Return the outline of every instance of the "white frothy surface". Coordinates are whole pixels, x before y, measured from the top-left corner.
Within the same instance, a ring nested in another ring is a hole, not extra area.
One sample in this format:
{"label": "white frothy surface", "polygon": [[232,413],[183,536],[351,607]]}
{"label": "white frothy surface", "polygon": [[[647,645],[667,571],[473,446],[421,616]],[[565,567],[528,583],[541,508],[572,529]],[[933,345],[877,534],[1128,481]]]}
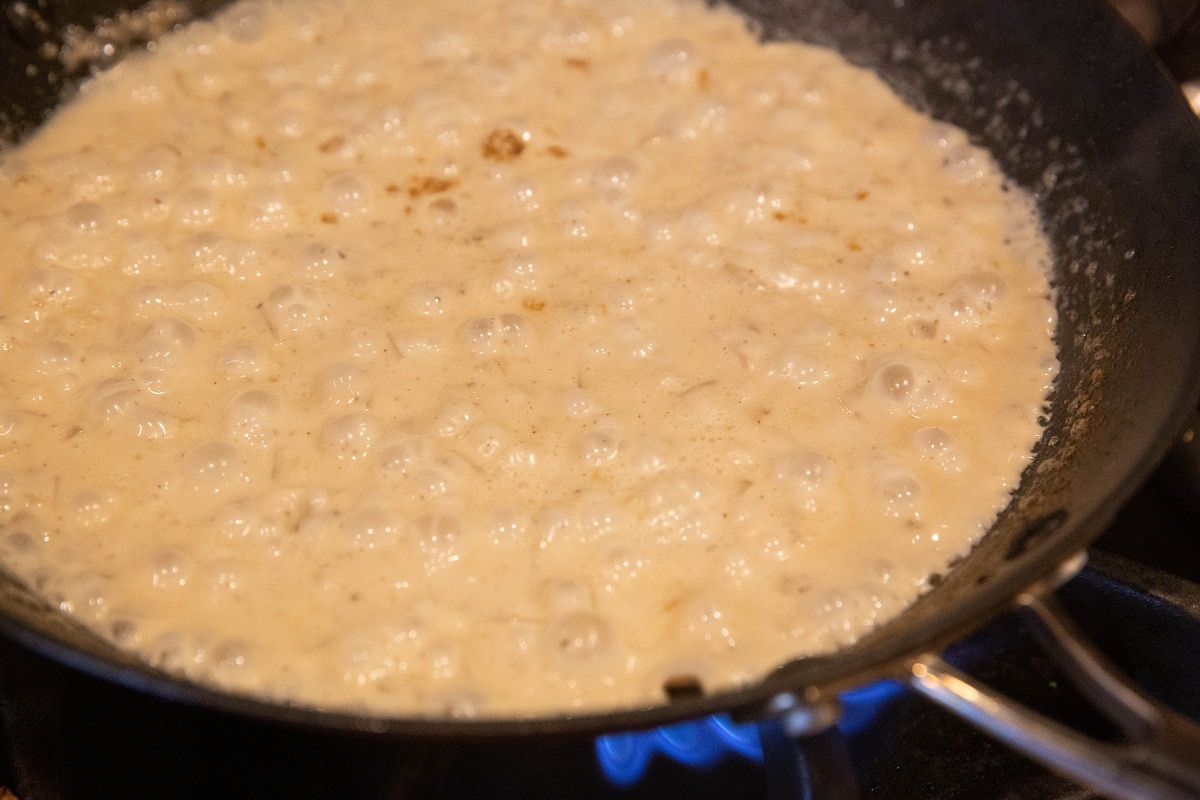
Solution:
{"label": "white frothy surface", "polygon": [[0,554],[6,567],[91,627],[165,668],[236,691],[302,704],[401,715],[525,715],[662,702],[664,681],[690,675],[711,690],[750,682],[787,659],[841,648],[900,613],[987,529],[1020,479],[1056,369],[1048,251],[1031,204],[962,133],[909,110],[875,77],[818,48],[757,42],[734,12],[672,1],[484,0],[464,4],[298,0],[240,4],[98,77],[30,141],[5,156],[0,177],[0,235],[7,244],[0,312]]}

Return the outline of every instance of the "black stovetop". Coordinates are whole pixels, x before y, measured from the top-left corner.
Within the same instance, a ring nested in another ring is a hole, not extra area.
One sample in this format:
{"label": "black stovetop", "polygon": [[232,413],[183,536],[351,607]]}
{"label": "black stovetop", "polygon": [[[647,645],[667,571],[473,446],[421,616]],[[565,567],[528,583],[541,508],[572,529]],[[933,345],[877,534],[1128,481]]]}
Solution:
{"label": "black stovetop", "polygon": [[[758,763],[732,755],[707,768],[689,768],[659,756],[633,787],[616,787],[600,773],[592,740],[567,738],[500,745],[407,745],[289,730],[151,698],[66,669],[9,644],[0,649],[0,706],[6,746],[0,760],[0,782],[24,800],[75,800],[79,798],[285,798],[289,800],[433,798],[758,798],[787,796]],[[1191,666],[1200,662],[1200,510],[1200,442],[1182,443],[1127,506],[1093,552],[1092,565],[1062,590],[1063,600],[1111,657],[1153,694],[1185,714],[1200,719],[1200,685]],[[1091,795],[1012,752],[905,689],[871,710],[867,720],[846,720],[845,736],[864,798],[1022,798],[1083,798]],[[1003,618],[950,650],[947,659],[984,681],[1081,729],[1104,733],[1104,722],[1076,693],[1014,619]]]}

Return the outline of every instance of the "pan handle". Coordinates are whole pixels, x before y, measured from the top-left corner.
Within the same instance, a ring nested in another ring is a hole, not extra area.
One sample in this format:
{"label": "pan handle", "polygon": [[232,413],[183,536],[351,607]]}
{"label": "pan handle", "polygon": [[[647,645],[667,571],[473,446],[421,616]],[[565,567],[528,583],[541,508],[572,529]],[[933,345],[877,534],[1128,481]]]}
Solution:
{"label": "pan handle", "polygon": [[[912,660],[908,680],[915,690],[1032,759],[1106,796],[1136,800],[1193,800],[1200,797],[1200,726],[1145,695],[1085,637],[1052,593],[1058,582],[1052,578],[1031,588],[1017,598],[1016,605],[1044,649],[1057,661],[1085,696],[1123,732],[1126,741],[1115,743],[1098,740],[1046,717],[1002,695],[950,666],[938,654],[924,654]],[[1060,576],[1073,574],[1083,565],[1082,555],[1060,569]]]}

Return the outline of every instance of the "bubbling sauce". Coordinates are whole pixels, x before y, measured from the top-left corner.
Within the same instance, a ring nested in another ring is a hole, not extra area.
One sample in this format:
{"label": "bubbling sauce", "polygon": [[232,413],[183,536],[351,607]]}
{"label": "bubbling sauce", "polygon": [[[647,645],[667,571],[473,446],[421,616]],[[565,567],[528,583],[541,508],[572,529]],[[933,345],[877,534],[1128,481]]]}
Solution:
{"label": "bubbling sauce", "polygon": [[1057,369],[1048,250],[1032,205],[962,133],[905,107],[876,77],[817,47],[757,41],[736,12],[672,0],[480,0],[467,4],[297,0],[238,4],[98,76],[29,141],[5,155],[0,173],[0,237],[7,243],[0,311],[0,555],[6,568],[86,625],[165,669],[230,690],[286,702],[391,715],[524,715],[661,703],[664,683],[687,675],[712,691],[753,681],[781,662],[843,647],[899,614],[984,533],[1009,498],[1040,434],[1039,416]]}

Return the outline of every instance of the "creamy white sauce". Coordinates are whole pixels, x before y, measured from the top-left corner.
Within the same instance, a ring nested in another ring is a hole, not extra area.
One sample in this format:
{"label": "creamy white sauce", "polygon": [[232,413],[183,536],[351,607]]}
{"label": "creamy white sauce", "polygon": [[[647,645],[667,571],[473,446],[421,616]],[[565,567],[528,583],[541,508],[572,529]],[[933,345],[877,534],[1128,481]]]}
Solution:
{"label": "creamy white sauce", "polygon": [[988,528],[1027,465],[1056,368],[1048,251],[1031,204],[962,133],[909,110],[875,77],[818,48],[757,42],[734,12],[675,2],[488,0],[464,4],[298,1],[237,6],[102,74],[2,166],[0,233],[7,246],[0,309],[0,554],[6,567],[105,636],[191,678],[290,702],[394,714],[527,714],[661,702],[664,680],[693,675],[709,690],[750,682],[789,658],[838,649],[897,615]]}

